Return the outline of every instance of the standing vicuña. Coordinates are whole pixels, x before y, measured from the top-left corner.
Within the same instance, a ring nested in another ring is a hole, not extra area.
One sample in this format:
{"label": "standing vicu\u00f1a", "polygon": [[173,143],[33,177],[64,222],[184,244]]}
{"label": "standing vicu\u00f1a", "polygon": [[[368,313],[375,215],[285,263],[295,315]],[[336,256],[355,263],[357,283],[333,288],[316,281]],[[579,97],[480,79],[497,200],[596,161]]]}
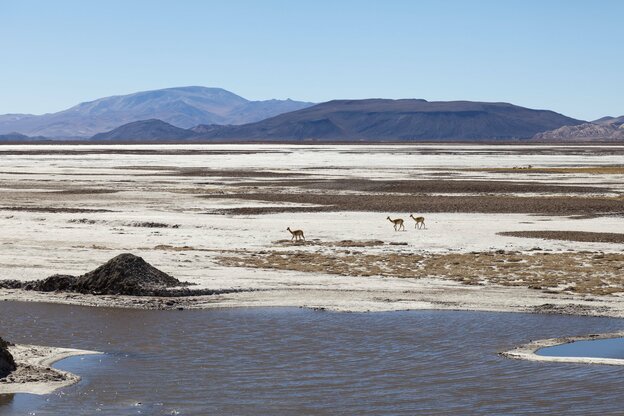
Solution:
{"label": "standing vicu\u00f1a", "polygon": [[302,230],[291,230],[290,227],[287,227],[287,229],[292,235],[291,241],[299,241],[302,239],[304,242],[305,240],[304,234]]}
{"label": "standing vicu\u00f1a", "polygon": [[388,216],[387,218],[390,222],[394,224],[394,230],[397,231],[401,229],[405,230],[404,224],[404,220],[399,218],[393,220]]}
{"label": "standing vicu\u00f1a", "polygon": [[421,216],[419,217],[414,217],[411,213],[410,216],[415,222],[415,228],[421,229],[421,227],[426,228],[425,223],[425,218]]}

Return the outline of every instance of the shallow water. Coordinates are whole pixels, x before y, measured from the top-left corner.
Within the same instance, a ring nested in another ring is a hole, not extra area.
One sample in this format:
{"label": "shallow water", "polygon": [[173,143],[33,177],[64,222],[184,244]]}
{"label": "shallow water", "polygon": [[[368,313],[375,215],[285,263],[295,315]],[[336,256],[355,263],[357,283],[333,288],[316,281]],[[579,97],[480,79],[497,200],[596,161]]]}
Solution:
{"label": "shallow water", "polygon": [[621,330],[624,323],[618,319],[501,313],[426,311],[380,313],[334,313],[284,308],[262,309],[231,309],[192,311],[154,311],[95,308],[47,304],[0,302],[0,332],[15,342],[90,349],[105,351],[105,355],[70,358],[55,365],[83,376],[81,383],[47,396],[17,395],[0,397],[0,415],[19,415],[31,412],[38,415],[83,414],[121,415],[138,414],[324,415],[347,414],[370,415],[457,414],[618,414],[624,406],[621,384],[624,367],[529,362],[505,359],[496,354],[533,339]]}
{"label": "shallow water", "polygon": [[537,351],[537,355],[548,356],[577,357],[602,358],[609,358],[624,359],[624,338],[611,338],[613,339],[590,340],[578,341],[574,342],[541,349]]}

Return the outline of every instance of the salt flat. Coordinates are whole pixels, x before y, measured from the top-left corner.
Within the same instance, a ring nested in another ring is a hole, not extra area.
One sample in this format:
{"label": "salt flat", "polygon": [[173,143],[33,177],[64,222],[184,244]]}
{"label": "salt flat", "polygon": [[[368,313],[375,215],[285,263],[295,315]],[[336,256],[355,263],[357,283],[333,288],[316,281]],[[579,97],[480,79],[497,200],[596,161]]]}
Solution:
{"label": "salt flat", "polygon": [[[262,256],[264,252],[299,252],[343,256],[378,255],[389,260],[392,255],[443,256],[460,253],[517,252],[521,257],[544,253],[590,252],[621,253],[623,244],[510,237],[497,234],[510,231],[589,231],[597,233],[617,233],[622,220],[617,206],[623,206],[624,178],[622,174],[559,173],[550,174],[507,168],[531,166],[535,169],[619,165],[623,147],[423,145],[318,146],[272,145],[192,145],[30,146],[1,146],[0,191],[0,272],[3,279],[32,280],[55,274],[82,274],[122,252],[130,252],[182,280],[215,289],[239,288],[255,290],[184,303],[186,307],[244,306],[304,306],[346,310],[383,310],[432,308],[503,310],[533,310],[543,304],[573,305],[563,312],[624,316],[615,282],[605,283],[614,294],[607,295],[576,293],[563,287],[543,287],[557,294],[529,288],[521,282],[507,285],[489,283],[485,277],[478,287],[438,277],[416,279],[353,273],[336,274],[317,269],[309,273],[290,266],[264,268],[227,266],[222,257]],[[424,207],[437,193],[395,192],[392,187],[396,180],[508,182],[535,186],[535,192],[494,191],[475,193],[457,192],[443,193],[459,201],[468,196],[483,198],[510,198],[514,201],[559,197],[563,207],[586,201],[604,203],[609,212],[564,212],[545,215],[534,212],[464,212],[438,205],[431,211],[411,212],[409,200]],[[408,198],[401,211],[386,211],[364,207],[343,207],[281,201],[280,197],[299,193],[307,196],[353,194],[390,203],[400,196]],[[122,298],[107,299],[1,290],[0,298],[130,306],[142,304]],[[381,180],[389,186],[384,192],[315,187],[335,180]],[[290,238],[287,227],[303,229],[310,245],[291,245],[278,242]],[[379,240],[382,245],[336,249],[331,242]],[[540,191],[540,185],[591,187],[596,189],[575,192],[568,189]],[[407,231],[395,232],[385,216],[404,218]],[[415,230],[409,213],[426,217],[427,230]],[[244,215],[234,210],[240,208],[253,209]],[[253,198],[255,193],[277,196]]]}

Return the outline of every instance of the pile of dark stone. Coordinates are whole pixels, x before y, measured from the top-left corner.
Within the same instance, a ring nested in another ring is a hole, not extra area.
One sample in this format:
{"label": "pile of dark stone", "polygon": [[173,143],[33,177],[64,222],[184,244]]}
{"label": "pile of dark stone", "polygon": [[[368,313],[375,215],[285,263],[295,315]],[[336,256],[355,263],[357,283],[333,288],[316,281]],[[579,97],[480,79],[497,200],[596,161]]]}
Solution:
{"label": "pile of dark stone", "polygon": [[115,257],[96,269],[81,276],[63,275],[54,275],[42,280],[24,282],[15,280],[6,280],[0,281],[0,288],[31,290],[45,292],[68,292],[98,295],[121,295],[171,297],[211,295],[236,292],[240,291],[235,289],[226,290],[190,289],[191,283],[183,282],[152,266],[140,257],[125,252]]}
{"label": "pile of dark stone", "polygon": [[10,373],[16,369],[16,365],[13,357],[8,350],[8,348],[11,344],[0,338],[0,378],[4,378],[10,374]]}

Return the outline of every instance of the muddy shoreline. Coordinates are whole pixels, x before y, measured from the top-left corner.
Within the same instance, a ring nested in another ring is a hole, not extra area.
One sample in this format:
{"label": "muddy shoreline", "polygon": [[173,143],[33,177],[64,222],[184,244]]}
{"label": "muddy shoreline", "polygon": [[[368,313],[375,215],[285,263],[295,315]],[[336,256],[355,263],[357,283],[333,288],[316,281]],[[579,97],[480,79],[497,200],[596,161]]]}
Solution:
{"label": "muddy shoreline", "polygon": [[48,347],[42,346],[18,344],[8,347],[16,362],[18,368],[7,377],[0,380],[0,394],[30,393],[40,395],[49,394],[59,389],[80,382],[80,376],[50,367],[56,362],[69,357],[82,355],[101,354],[100,352],[75,349]]}

